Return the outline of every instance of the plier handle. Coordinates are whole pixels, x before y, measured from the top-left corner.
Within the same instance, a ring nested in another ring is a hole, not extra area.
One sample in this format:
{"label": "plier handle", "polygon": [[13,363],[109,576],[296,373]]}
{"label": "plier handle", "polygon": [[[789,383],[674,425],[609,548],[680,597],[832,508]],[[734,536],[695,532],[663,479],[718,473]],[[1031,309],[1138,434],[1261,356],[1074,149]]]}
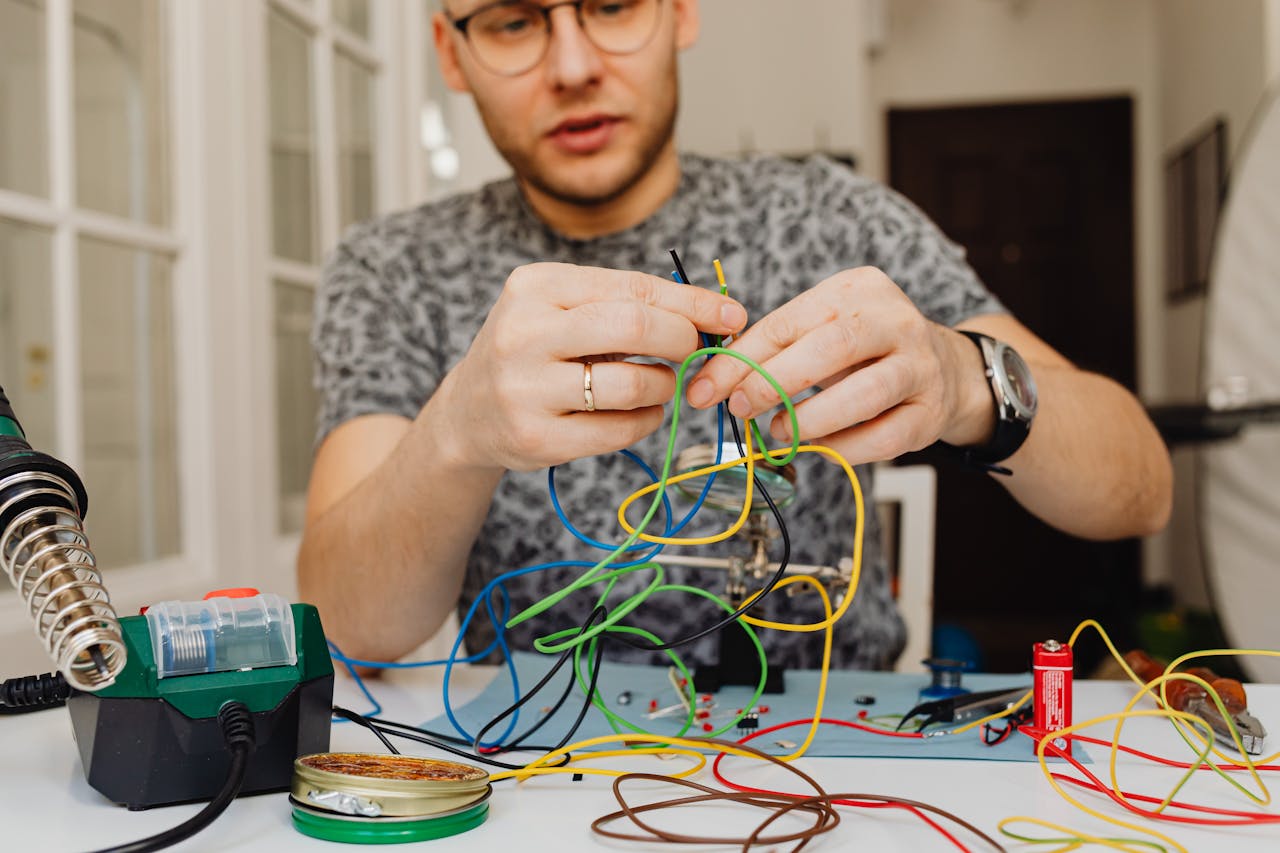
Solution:
{"label": "plier handle", "polygon": [[1006,710],[1014,705],[1032,688],[1028,685],[1023,687],[1009,688],[960,695],[921,703],[912,708],[900,721],[895,730],[900,731],[910,721],[917,717],[925,717],[916,727],[917,731],[937,723],[960,723]]}

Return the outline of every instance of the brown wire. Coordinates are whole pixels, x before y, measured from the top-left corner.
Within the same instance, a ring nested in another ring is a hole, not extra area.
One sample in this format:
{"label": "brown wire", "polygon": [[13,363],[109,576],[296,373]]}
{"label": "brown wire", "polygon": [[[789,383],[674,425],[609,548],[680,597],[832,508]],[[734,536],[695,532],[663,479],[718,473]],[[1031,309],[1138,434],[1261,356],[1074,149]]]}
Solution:
{"label": "brown wire", "polygon": [[[593,820],[592,830],[600,835],[621,840],[711,845],[737,844],[746,853],[755,845],[795,843],[791,853],[801,850],[814,838],[831,831],[840,824],[841,818],[835,806],[836,800],[861,800],[899,805],[931,812],[965,829],[1003,853],[1001,845],[973,825],[953,813],[924,802],[888,795],[869,793],[850,793],[830,794],[813,778],[791,763],[747,745],[714,738],[688,738],[706,744],[710,750],[729,746],[779,766],[799,777],[815,791],[814,795],[725,791],[711,788],[692,781],[648,773],[630,773],[615,778],[612,789],[621,809]],[[639,817],[643,813],[681,807],[704,802],[733,802],[770,810],[770,814],[746,837],[695,836],[671,832],[651,825]],[[622,784],[633,780],[666,782],[702,792],[698,795],[668,799],[640,806],[630,805],[622,791]],[[815,820],[810,827],[792,833],[769,836],[762,835],[775,821],[794,811],[812,812]],[[625,833],[610,829],[608,825],[625,817],[646,834]]]}

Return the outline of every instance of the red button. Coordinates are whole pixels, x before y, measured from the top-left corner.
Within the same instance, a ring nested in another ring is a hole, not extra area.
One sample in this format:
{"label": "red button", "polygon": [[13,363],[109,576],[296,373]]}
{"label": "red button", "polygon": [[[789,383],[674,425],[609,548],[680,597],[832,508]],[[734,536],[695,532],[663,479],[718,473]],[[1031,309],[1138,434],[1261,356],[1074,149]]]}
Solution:
{"label": "red button", "polygon": [[230,588],[211,591],[204,596],[204,600],[208,600],[215,597],[244,598],[253,597],[259,595],[260,591],[256,588],[244,587],[238,588]]}

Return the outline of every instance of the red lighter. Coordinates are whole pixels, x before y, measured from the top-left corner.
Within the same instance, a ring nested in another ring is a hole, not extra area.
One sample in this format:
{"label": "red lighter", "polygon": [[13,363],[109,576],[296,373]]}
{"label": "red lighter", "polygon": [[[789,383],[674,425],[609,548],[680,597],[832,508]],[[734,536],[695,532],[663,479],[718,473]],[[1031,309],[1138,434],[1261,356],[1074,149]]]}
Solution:
{"label": "red lighter", "polygon": [[[1052,639],[1033,645],[1034,711],[1034,724],[1037,729],[1048,732],[1056,731],[1071,725],[1072,717],[1072,692],[1073,660],[1071,647]],[[1068,738],[1056,738],[1052,743],[1070,756],[1071,746]]]}

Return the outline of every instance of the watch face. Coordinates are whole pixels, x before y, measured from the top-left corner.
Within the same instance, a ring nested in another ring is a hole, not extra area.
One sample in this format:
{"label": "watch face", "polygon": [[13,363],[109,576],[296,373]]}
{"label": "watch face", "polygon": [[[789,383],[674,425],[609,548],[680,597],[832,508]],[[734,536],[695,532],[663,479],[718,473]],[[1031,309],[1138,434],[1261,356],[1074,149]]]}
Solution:
{"label": "watch face", "polygon": [[1004,384],[1012,404],[1019,415],[1028,420],[1034,415],[1037,405],[1037,394],[1035,384],[1028,367],[1021,357],[1012,348],[1001,344],[998,348],[997,359],[998,373],[1003,374]]}

